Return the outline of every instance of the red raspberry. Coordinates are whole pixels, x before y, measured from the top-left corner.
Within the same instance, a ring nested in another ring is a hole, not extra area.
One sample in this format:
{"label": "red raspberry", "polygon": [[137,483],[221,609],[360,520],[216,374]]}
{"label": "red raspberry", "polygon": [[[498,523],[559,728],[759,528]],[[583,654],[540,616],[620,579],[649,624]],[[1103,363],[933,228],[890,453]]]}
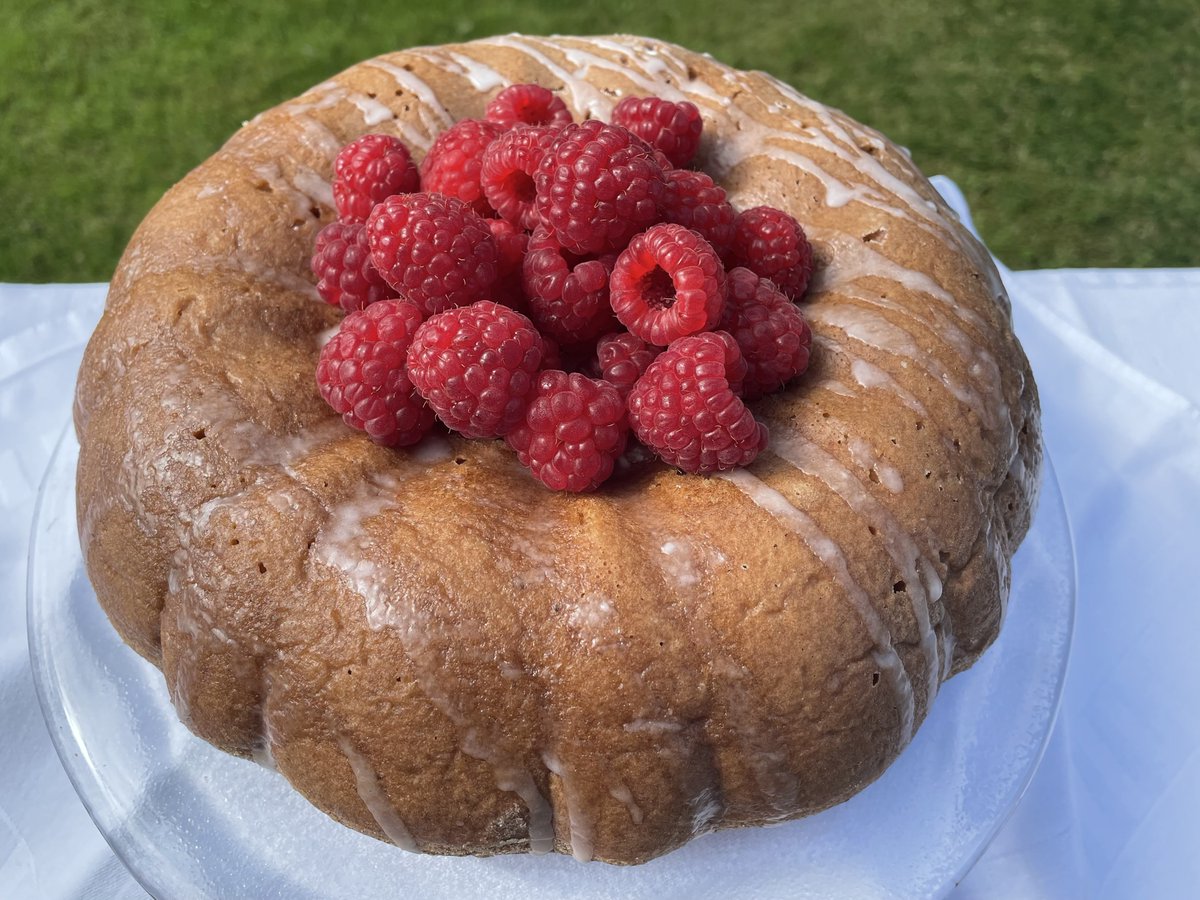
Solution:
{"label": "red raspberry", "polygon": [[475,212],[482,216],[492,216],[493,211],[483,193],[480,178],[483,155],[487,147],[504,129],[495,123],[476,119],[462,119],[439,135],[420,165],[421,189],[427,192],[437,192],[457,199],[470,205]]}
{"label": "red raspberry", "polygon": [[525,313],[529,307],[522,285],[522,266],[530,236],[503,219],[486,219],[487,223],[498,247],[498,278],[493,286],[491,299],[497,302]]}
{"label": "red raspberry", "polygon": [[677,224],[660,224],[635,237],[617,259],[611,278],[611,305],[618,318],[632,333],[657,346],[665,346],[679,337],[712,328],[720,319],[723,302],[723,268],[712,246],[697,233]]}
{"label": "red raspberry", "polygon": [[502,90],[486,106],[484,118],[507,129],[519,125],[549,125],[559,127],[572,123],[572,115],[562,100],[547,89],[538,85],[525,83],[512,85]]}
{"label": "red raspberry", "polygon": [[564,344],[576,344],[590,340],[616,326],[609,300],[609,280],[616,257],[611,254],[598,258],[581,259],[561,248],[545,228],[540,225],[530,238],[522,270],[523,285],[529,301],[532,318],[540,330]]}
{"label": "red raspberry", "polygon": [[338,215],[345,222],[365,222],[375,204],[394,194],[420,191],[419,174],[407,148],[398,138],[381,134],[368,134],[348,144],[340,151],[335,160],[332,190]]}
{"label": "red raspberry", "polygon": [[809,364],[812,337],[810,329],[800,309],[781,292],[773,282],[759,277],[746,268],[738,267],[728,272],[726,284],[726,305],[720,328],[733,336],[740,348],[748,369],[742,392],[743,399],[752,400],[776,391],[792,378],[804,372]]}
{"label": "red raspberry", "polygon": [[407,356],[409,374],[415,387],[448,427],[470,438],[502,437],[521,420],[544,351],[541,337],[527,318],[513,310],[490,301],[481,301],[472,305],[448,310],[431,317],[418,329]]}
{"label": "red raspberry", "polygon": [[688,472],[710,473],[748,465],[767,444],[767,432],[737,396],[735,387],[746,370],[735,340],[723,332],[710,332],[681,338],[670,345],[649,367],[632,389],[627,402],[632,427],[636,436],[668,463]]}
{"label": "red raspberry", "polygon": [[735,230],[731,261],[733,266],[744,266],[759,275],[771,279],[790,299],[797,300],[803,296],[812,273],[812,251],[802,228],[794,218],[781,210],[765,206],[744,210],[735,220]]}
{"label": "red raspberry", "polygon": [[311,262],[312,271],[318,278],[317,291],[324,300],[349,312],[360,309],[374,302],[397,296],[372,263],[365,228],[360,222],[332,222],[318,233]]}
{"label": "red raspberry", "polygon": [[534,476],[552,489],[579,492],[595,489],[611,475],[615,461],[624,451],[628,436],[628,423],[622,398],[613,386],[577,373],[548,370],[540,373],[523,421],[507,436],[507,443],[517,452],[520,462],[531,469]]}
{"label": "red raspberry", "polygon": [[434,426],[434,415],[414,389],[405,368],[406,354],[423,317],[415,304],[401,300],[381,300],[359,311],[349,313],[343,320],[337,333],[322,347],[316,371],[316,379],[321,396],[352,427],[366,432],[373,441],[384,446],[406,446],[416,443]]}
{"label": "red raspberry", "polygon": [[506,132],[494,140],[484,152],[480,176],[482,188],[489,204],[501,217],[526,230],[533,230],[540,221],[535,206],[535,187],[534,178],[543,157],[561,129],[553,126],[521,126]]}
{"label": "red raspberry", "polygon": [[726,192],[705,173],[691,170],[675,169],[666,173],[666,188],[662,208],[664,221],[682,225],[701,234],[712,246],[723,261],[728,257],[733,243],[734,233],[735,212],[726,199]]}
{"label": "red raspberry", "polygon": [[681,168],[690,163],[699,145],[703,124],[698,108],[690,102],[673,102],[654,97],[639,98],[630,96],[620,101],[613,111],[611,119],[613,124],[627,128],[656,149],[662,151],[674,167]]}
{"label": "red raspberry", "polygon": [[489,294],[498,276],[498,248],[487,223],[461,201],[438,194],[414,193],[393,196],[376,205],[366,225],[372,261],[386,281],[403,297],[417,304],[426,315],[474,302]]}
{"label": "red raspberry", "polygon": [[508,221],[501,219],[486,219],[485,221],[496,243],[498,252],[498,274],[504,276],[520,272],[529,242],[529,235],[519,229]]}
{"label": "red raspberry", "polygon": [[603,336],[597,344],[596,352],[598,363],[602,378],[616,387],[623,397],[627,396],[635,384],[661,352],[660,348],[648,344],[640,338],[627,332],[619,332]]}
{"label": "red raspberry", "polygon": [[562,247],[579,254],[593,254],[618,250],[635,234],[659,220],[659,207],[664,189],[663,170],[648,144],[625,129],[592,119],[565,127],[543,157],[535,179],[537,213]]}

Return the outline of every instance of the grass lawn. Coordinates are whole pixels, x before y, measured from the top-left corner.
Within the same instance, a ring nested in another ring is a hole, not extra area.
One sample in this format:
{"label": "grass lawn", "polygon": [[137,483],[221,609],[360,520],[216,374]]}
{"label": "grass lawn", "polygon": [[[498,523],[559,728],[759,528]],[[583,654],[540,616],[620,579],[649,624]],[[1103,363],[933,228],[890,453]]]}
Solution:
{"label": "grass lawn", "polygon": [[105,281],[138,221],[167,187],[216,149],[243,120],[365,57],[396,48],[514,31],[574,33],[635,32],[674,40],[738,66],[762,68],[883,131],[911,150],[923,170],[953,176],[972,202],[977,223],[995,253],[1013,267],[1200,265],[1200,13],[1195,0],[937,0],[793,2],[644,2],[438,0],[438,4],[299,0],[245,4],[168,0],[7,0],[0,51],[0,207],[8,211],[0,241],[0,281]]}

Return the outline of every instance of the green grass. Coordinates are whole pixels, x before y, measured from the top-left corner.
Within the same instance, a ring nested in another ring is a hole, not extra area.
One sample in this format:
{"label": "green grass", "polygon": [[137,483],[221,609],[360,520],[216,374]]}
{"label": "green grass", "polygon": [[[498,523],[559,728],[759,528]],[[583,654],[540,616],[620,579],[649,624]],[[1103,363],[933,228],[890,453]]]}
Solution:
{"label": "green grass", "polygon": [[672,39],[738,66],[765,69],[882,130],[909,148],[925,172],[945,172],[960,183],[973,205],[979,227],[995,253],[1014,267],[1200,265],[1200,16],[1194,0],[1030,0],[763,2],[540,2],[441,0],[435,4],[297,0],[246,5],[155,0],[121,2],[8,0],[0,47],[0,205],[8,221],[0,235],[0,281],[106,280],[134,226],[167,187],[218,147],[245,119],[366,56],[402,47],[512,31],[573,33],[636,32]]}

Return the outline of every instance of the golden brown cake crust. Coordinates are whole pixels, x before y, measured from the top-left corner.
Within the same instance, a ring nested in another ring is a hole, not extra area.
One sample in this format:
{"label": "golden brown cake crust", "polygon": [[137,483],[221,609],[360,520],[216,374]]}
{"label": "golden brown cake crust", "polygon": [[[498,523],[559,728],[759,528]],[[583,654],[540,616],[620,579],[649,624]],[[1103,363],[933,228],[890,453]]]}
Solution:
{"label": "golden brown cake crust", "polygon": [[[107,308],[80,369],[76,410],[80,534],[96,595],[127,642],[161,667],[181,718],[194,732],[227,751],[272,763],[315,804],[349,826],[426,852],[483,854],[552,849],[619,863],[643,862],[713,828],[781,821],[843,801],[883,772],[919,726],[942,679],[970,665],[997,635],[1007,594],[1010,559],[1027,528],[1041,469],[1037,393],[992,262],[905,155],[879,134],[759,73],[736,71],[678,47],[640,38],[506,38],[392,54],[357,66],[255,119],[165,196],[135,234],[112,281]],[[766,202],[792,212],[810,231],[818,272],[805,308],[815,335],[814,367],[797,385],[756,405],[772,443],[750,469],[707,479],[653,466],[589,496],[554,495],[528,477],[501,443],[432,438],[413,453],[384,450],[345,428],[319,399],[312,377],[320,341],[340,313],[316,300],[307,264],[314,234],[333,217],[329,181],[337,149],[368,130],[398,134],[420,157],[441,129],[482,109],[503,85],[529,80],[556,90],[576,115],[607,116],[620,96],[654,94],[696,102],[706,119],[700,162],[743,208]]]}

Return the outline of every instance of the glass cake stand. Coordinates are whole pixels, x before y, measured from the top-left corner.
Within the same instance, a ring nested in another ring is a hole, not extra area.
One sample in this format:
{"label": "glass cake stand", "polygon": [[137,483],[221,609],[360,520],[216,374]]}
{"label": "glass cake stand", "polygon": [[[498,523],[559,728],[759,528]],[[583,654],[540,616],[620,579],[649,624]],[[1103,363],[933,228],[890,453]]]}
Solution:
{"label": "glass cake stand", "polygon": [[160,672],[122,644],[99,607],[82,565],[76,529],[74,479],[78,448],[69,428],[59,442],[41,487],[31,538],[28,589],[30,651],[39,698],[55,747],[83,803],[114,851],[149,892],[158,897],[323,897],[521,898],[720,898],[933,896],[947,892],[968,871],[1018,801],[1040,761],[1057,711],[1072,633],[1075,592],[1074,550],[1060,490],[1049,461],[1033,527],[1014,562],[1012,592],[1003,634],[975,666],[946,684],[915,739],[883,777],[846,803],[804,820],[771,827],[710,834],[638,868],[579,863],[567,857],[448,858],[410,854],[340,826],[306,803],[277,773],[223,754],[191,735],[176,719]]}

